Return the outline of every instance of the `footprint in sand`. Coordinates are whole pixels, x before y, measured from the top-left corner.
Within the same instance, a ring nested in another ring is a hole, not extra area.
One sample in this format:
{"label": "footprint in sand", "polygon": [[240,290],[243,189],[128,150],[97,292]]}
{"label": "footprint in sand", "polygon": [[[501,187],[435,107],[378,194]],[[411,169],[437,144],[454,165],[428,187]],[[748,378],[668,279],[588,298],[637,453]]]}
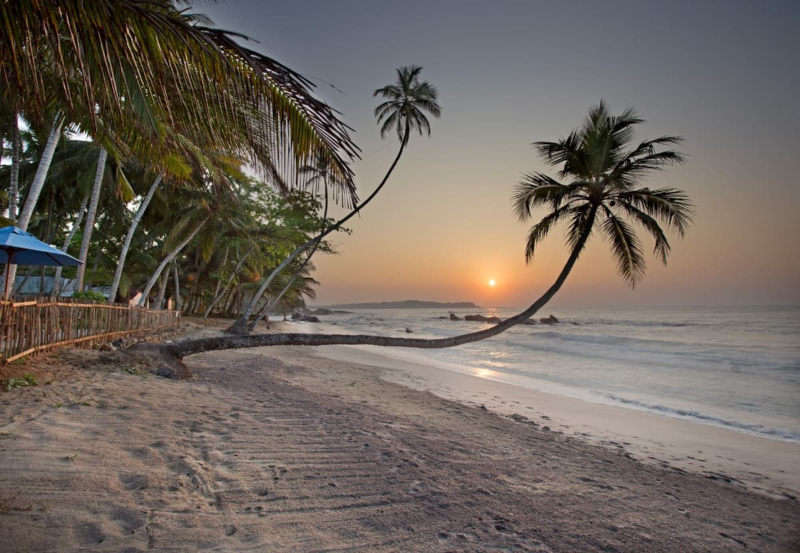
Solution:
{"label": "footprint in sand", "polygon": [[127,490],[143,490],[147,488],[149,484],[149,478],[147,475],[137,474],[120,474],[119,477],[120,481]]}

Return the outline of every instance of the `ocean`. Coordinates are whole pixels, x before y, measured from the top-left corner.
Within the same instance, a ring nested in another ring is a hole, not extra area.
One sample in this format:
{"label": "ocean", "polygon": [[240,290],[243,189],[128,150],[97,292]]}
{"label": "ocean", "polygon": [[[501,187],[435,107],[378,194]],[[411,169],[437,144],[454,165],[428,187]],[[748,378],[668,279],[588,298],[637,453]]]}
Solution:
{"label": "ocean", "polygon": [[[714,425],[775,439],[800,443],[800,307],[740,307],[734,308],[669,308],[605,309],[547,308],[538,316],[555,315],[561,322],[553,325],[517,326],[496,337],[455,348],[436,350],[403,350],[403,356],[422,363],[553,394]],[[408,327],[415,337],[446,337],[487,327],[486,323],[437,319],[449,313],[440,309],[378,309],[321,316],[322,322],[336,325],[346,332],[404,336]],[[467,314],[507,317],[516,313],[517,309],[482,309],[454,310],[460,318]]]}

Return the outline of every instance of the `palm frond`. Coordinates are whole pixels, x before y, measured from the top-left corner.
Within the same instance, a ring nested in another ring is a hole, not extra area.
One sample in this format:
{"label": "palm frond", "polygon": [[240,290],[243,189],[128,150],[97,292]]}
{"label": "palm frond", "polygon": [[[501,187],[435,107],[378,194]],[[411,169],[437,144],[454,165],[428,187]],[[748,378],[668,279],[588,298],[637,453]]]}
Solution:
{"label": "palm frond", "polygon": [[671,250],[671,247],[665,234],[656,220],[646,213],[636,208],[628,202],[620,201],[619,205],[623,211],[634,220],[640,224],[654,238],[654,253],[664,265],[666,265],[668,256]]}
{"label": "palm frond", "polygon": [[549,233],[556,224],[573,212],[573,206],[566,205],[553,211],[544,217],[536,224],[529,229],[528,236],[526,241],[525,254],[526,263],[530,263],[534,256],[537,246]]}
{"label": "palm frond", "polygon": [[645,188],[620,192],[619,197],[621,201],[627,202],[640,209],[652,217],[665,221],[669,228],[673,229],[683,238],[694,217],[694,205],[683,191],[672,188],[665,188],[653,190]]}
{"label": "palm frond", "polygon": [[544,174],[536,172],[523,175],[523,180],[516,185],[512,199],[513,210],[517,218],[521,221],[527,220],[532,214],[534,208],[549,204],[554,208],[558,208],[562,202],[575,188],[564,185]]}
{"label": "palm frond", "polygon": [[632,228],[623,220],[614,215],[611,211],[606,208],[604,210],[606,218],[601,227],[612,248],[612,252],[617,262],[617,272],[634,288],[643,275],[646,268],[646,264],[642,251],[641,243]]}

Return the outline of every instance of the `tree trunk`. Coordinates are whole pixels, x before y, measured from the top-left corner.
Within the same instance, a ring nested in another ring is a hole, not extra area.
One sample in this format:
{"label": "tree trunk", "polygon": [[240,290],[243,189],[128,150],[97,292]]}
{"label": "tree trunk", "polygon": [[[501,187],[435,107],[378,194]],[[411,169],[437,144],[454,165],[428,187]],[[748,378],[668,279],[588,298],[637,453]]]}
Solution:
{"label": "tree trunk", "polygon": [[[64,120],[59,114],[49,136],[27,195],[22,210],[16,223],[16,227],[26,231],[44,185],[61,132]],[[7,272],[7,278],[10,283],[14,283],[16,272],[16,265],[12,264]],[[8,287],[13,291],[13,285]]]}
{"label": "tree trunk", "polygon": [[320,241],[333,232],[337,230],[358,213],[373,199],[386,183],[399,161],[409,140],[409,127],[406,126],[404,137],[397,155],[389,169],[379,185],[364,202],[354,208],[350,213],[317,236],[309,240],[299,247],[276,268],[262,284],[243,313],[227,331],[234,333],[244,335],[248,332],[247,326],[251,315],[260,299],[276,276],[304,251],[310,246]]}
{"label": "tree trunk", "polygon": [[18,114],[14,111],[12,123],[12,141],[11,162],[9,182],[9,202],[8,217],[12,222],[16,221],[18,209],[19,181],[19,175],[21,159],[21,141],[18,118]]}
{"label": "tree trunk", "polygon": [[162,273],[160,285],[156,300],[154,304],[155,309],[163,309],[164,298],[166,291],[169,279],[169,270]]}
{"label": "tree trunk", "polygon": [[129,248],[136,230],[145,212],[164,176],[161,172],[155,179],[147,193],[143,199],[131,223],[120,254],[111,287],[109,298],[109,302],[114,302],[119,286]]}
{"label": "tree trunk", "polygon": [[[221,289],[223,284],[223,279],[218,277],[214,292],[212,297],[216,297],[219,293]],[[225,249],[223,259],[221,265],[223,269],[227,265],[230,248],[226,246]]]}
{"label": "tree trunk", "polygon": [[[72,227],[66,237],[63,244],[62,251],[68,252],[68,248],[78,229],[79,228],[86,210],[89,197],[89,193],[85,194],[78,212],[76,219],[73,223]],[[63,266],[58,266],[55,274],[53,286],[53,295],[57,298],[60,294],[60,283]]]}
{"label": "tree trunk", "polygon": [[47,174],[50,168],[59,138],[61,135],[61,128],[64,124],[64,119],[59,116],[58,120],[53,126],[42,153],[42,159],[40,159],[32,182],[17,222],[17,226],[23,230],[28,230],[28,224],[39,200],[39,196],[42,192]]}
{"label": "tree trunk", "polygon": [[148,296],[158,278],[159,278],[164,269],[175,257],[195,236],[206,222],[211,218],[210,212],[192,231],[183,242],[182,242],[165,257],[159,265],[154,273],[151,277],[146,286],[139,301],[139,306],[142,306],[146,304]]}
{"label": "tree trunk", "polygon": [[173,259],[172,268],[172,272],[174,280],[175,307],[176,310],[180,312],[181,310],[181,301],[179,280],[177,263]]}
{"label": "tree trunk", "polygon": [[248,336],[230,336],[192,340],[158,346],[165,352],[180,359],[188,355],[214,350],[285,345],[321,346],[326,345],[372,345],[388,347],[405,347],[431,349],[452,347],[489,338],[527,320],[549,302],[562,286],[571,271],[591,234],[596,214],[597,207],[593,206],[587,219],[585,228],[560,274],[553,285],[527,309],[487,329],[447,338],[432,339],[388,337],[370,335],[310,334],[297,333],[263,334]]}
{"label": "tree trunk", "polygon": [[[248,330],[252,331],[264,316],[268,316],[272,306],[278,302],[291,287],[297,278],[309,263],[311,259],[317,250],[321,242],[321,238],[314,243],[311,250],[304,261],[281,291],[272,299],[268,299],[265,310],[248,325]],[[325,204],[323,216],[323,221],[327,220],[328,206],[328,188],[326,180],[325,185]]]}
{"label": "tree trunk", "polygon": [[224,286],[215,296],[212,300],[204,313],[203,318],[208,318],[213,309],[220,300],[220,299],[224,297],[238,274],[247,258],[256,250],[256,246],[252,246],[238,261],[231,275],[228,279]]}
{"label": "tree trunk", "polygon": [[[77,268],[77,273],[75,290],[79,292],[83,292],[86,265],[91,238],[95,223],[104,173],[107,159],[107,151],[101,147],[98,158],[96,171],[89,208],[87,213],[82,242],[79,254],[79,259],[82,263]],[[109,301],[113,302],[113,298]]]}

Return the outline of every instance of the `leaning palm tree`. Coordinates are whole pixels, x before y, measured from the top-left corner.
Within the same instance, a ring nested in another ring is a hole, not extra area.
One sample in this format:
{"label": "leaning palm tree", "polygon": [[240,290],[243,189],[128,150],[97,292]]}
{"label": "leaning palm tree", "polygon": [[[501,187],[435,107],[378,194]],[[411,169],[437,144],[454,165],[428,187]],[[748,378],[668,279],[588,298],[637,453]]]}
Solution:
{"label": "leaning palm tree", "polygon": [[430,136],[431,128],[426,113],[439,119],[442,109],[437,102],[438,90],[427,81],[418,81],[423,67],[414,65],[397,68],[397,81],[393,84],[375,90],[372,96],[381,96],[387,100],[375,108],[375,114],[381,127],[381,139],[394,128],[400,140],[400,147],[396,156],[383,179],[371,194],[344,217],[315,237],[304,243],[288,256],[265,280],[237,321],[228,330],[240,334],[247,334],[249,318],[274,278],[289,265],[304,251],[315,244],[319,244],[326,236],[339,229],[349,220],[360,212],[380,191],[389,179],[400,159],[408,143],[412,131],[417,130],[421,136],[425,132]]}
{"label": "leaning palm tree", "polygon": [[567,222],[567,243],[570,249],[568,260],[554,283],[527,309],[491,327],[479,331],[442,339],[413,339],[365,335],[277,334],[202,339],[161,346],[161,351],[176,358],[208,350],[277,345],[369,345],[426,348],[452,347],[488,338],[526,321],[548,303],[563,285],[592,235],[598,231],[608,239],[621,276],[634,286],[643,274],[645,266],[642,244],[628,220],[641,226],[655,239],[654,253],[665,263],[670,249],[663,226],[683,237],[692,221],[694,208],[686,194],[674,188],[651,189],[643,186],[644,178],[670,165],[683,162],[683,155],[673,150],[658,150],[661,146],[678,144],[682,139],[675,136],[665,136],[633,145],[633,127],[643,122],[631,108],[617,116],[611,115],[603,102],[590,110],[582,127],[557,142],[538,142],[533,145],[548,164],[561,167],[559,177],[566,183],[540,173],[529,174],[517,185],[513,198],[514,211],[521,220],[528,220],[536,208],[547,207],[551,210],[529,230],[525,251],[527,261],[532,260],[539,242],[560,222]]}

